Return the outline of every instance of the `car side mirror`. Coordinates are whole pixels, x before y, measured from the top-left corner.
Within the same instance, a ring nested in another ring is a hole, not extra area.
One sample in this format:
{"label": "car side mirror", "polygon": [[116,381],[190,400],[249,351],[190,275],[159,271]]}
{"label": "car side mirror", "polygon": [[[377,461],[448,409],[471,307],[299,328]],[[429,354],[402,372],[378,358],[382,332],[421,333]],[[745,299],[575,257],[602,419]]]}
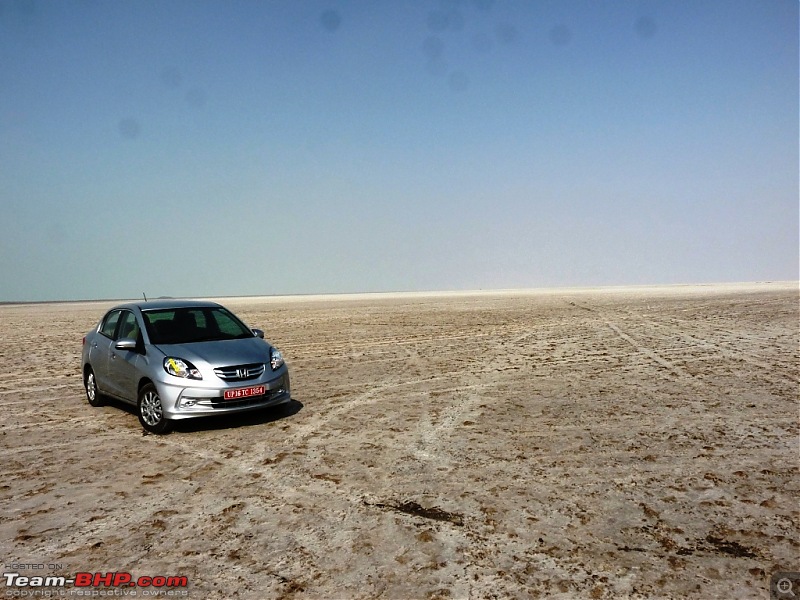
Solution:
{"label": "car side mirror", "polygon": [[263,330],[255,328],[253,328],[252,331],[255,336],[259,338],[264,339],[264,335],[265,335]]}
{"label": "car side mirror", "polygon": [[128,338],[124,338],[117,341],[114,347],[119,350],[135,351],[137,347],[137,343],[135,339]]}

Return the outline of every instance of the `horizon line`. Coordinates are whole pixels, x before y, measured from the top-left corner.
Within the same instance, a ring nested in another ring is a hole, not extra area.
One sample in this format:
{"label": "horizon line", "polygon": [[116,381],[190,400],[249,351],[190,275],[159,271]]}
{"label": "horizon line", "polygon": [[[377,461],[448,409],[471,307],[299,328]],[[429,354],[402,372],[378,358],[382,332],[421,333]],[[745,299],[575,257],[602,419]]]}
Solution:
{"label": "horizon line", "polygon": [[[180,295],[174,296],[166,295],[150,298],[150,300],[173,299],[246,299],[265,298],[276,299],[323,298],[327,299],[336,298],[373,296],[371,297],[388,296],[439,296],[480,295],[568,291],[613,290],[658,288],[723,287],[759,286],[768,285],[800,285],[800,280],[759,280],[755,281],[683,283],[629,284],[557,286],[513,288],[485,288],[438,290],[409,290],[350,292],[332,292],[222,295]],[[0,300],[0,306],[47,304],[93,303],[129,302],[138,300],[138,298],[123,298],[98,298],[42,300]]]}

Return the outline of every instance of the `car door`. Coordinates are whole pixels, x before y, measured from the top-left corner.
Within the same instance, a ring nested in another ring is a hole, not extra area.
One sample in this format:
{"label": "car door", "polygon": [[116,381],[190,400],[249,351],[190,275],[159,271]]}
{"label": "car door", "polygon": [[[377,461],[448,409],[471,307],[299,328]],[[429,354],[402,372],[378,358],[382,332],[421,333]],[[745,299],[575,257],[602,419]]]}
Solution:
{"label": "car door", "polygon": [[[109,392],[114,395],[129,402],[136,402],[137,365],[141,357],[141,350],[143,346],[141,339],[141,329],[133,312],[129,310],[122,310],[112,345],[110,345],[107,365]],[[116,343],[124,339],[131,339],[137,342],[137,350],[116,348]]]}
{"label": "car door", "polygon": [[108,367],[112,345],[116,334],[117,327],[121,314],[121,310],[115,309],[106,314],[98,330],[97,334],[93,336],[89,353],[89,361],[95,373],[96,382],[99,389],[104,392],[111,392],[112,388],[110,387]]}

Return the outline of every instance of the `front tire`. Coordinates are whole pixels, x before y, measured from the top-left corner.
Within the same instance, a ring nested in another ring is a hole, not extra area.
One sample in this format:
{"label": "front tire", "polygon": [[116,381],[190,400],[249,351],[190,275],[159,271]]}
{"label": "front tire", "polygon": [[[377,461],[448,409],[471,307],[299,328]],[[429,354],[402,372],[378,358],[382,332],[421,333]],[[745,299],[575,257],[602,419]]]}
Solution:
{"label": "front tire", "polygon": [[164,417],[162,404],[156,388],[153,384],[147,384],[139,391],[138,404],[138,414],[139,420],[143,428],[151,433],[162,434],[169,432],[172,426],[172,422]]}
{"label": "front tire", "polygon": [[94,407],[101,407],[104,403],[104,399],[97,386],[96,377],[90,366],[86,371],[84,377],[84,382],[87,400],[90,405]]}

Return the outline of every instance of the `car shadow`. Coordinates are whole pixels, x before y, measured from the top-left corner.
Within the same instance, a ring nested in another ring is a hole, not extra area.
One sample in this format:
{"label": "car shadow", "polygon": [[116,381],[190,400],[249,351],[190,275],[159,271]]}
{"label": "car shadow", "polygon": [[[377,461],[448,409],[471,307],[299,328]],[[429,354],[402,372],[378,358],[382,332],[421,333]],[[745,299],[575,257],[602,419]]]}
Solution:
{"label": "car shadow", "polygon": [[132,415],[136,418],[138,418],[137,408],[127,403],[108,396],[103,396],[102,401],[102,406],[124,411]]}
{"label": "car shadow", "polygon": [[[305,406],[294,398],[287,403],[275,406],[240,413],[180,420],[174,422],[173,431],[179,433],[189,433],[201,431],[210,431],[226,429],[232,429],[266,424],[282,420],[298,413]],[[106,396],[103,403],[107,406],[125,411],[138,420],[138,413],[136,407]]]}
{"label": "car shadow", "polygon": [[271,407],[233,414],[182,420],[174,422],[173,431],[179,433],[186,433],[238,428],[261,425],[279,421],[297,414],[305,406],[300,402],[294,399],[287,403]]}

